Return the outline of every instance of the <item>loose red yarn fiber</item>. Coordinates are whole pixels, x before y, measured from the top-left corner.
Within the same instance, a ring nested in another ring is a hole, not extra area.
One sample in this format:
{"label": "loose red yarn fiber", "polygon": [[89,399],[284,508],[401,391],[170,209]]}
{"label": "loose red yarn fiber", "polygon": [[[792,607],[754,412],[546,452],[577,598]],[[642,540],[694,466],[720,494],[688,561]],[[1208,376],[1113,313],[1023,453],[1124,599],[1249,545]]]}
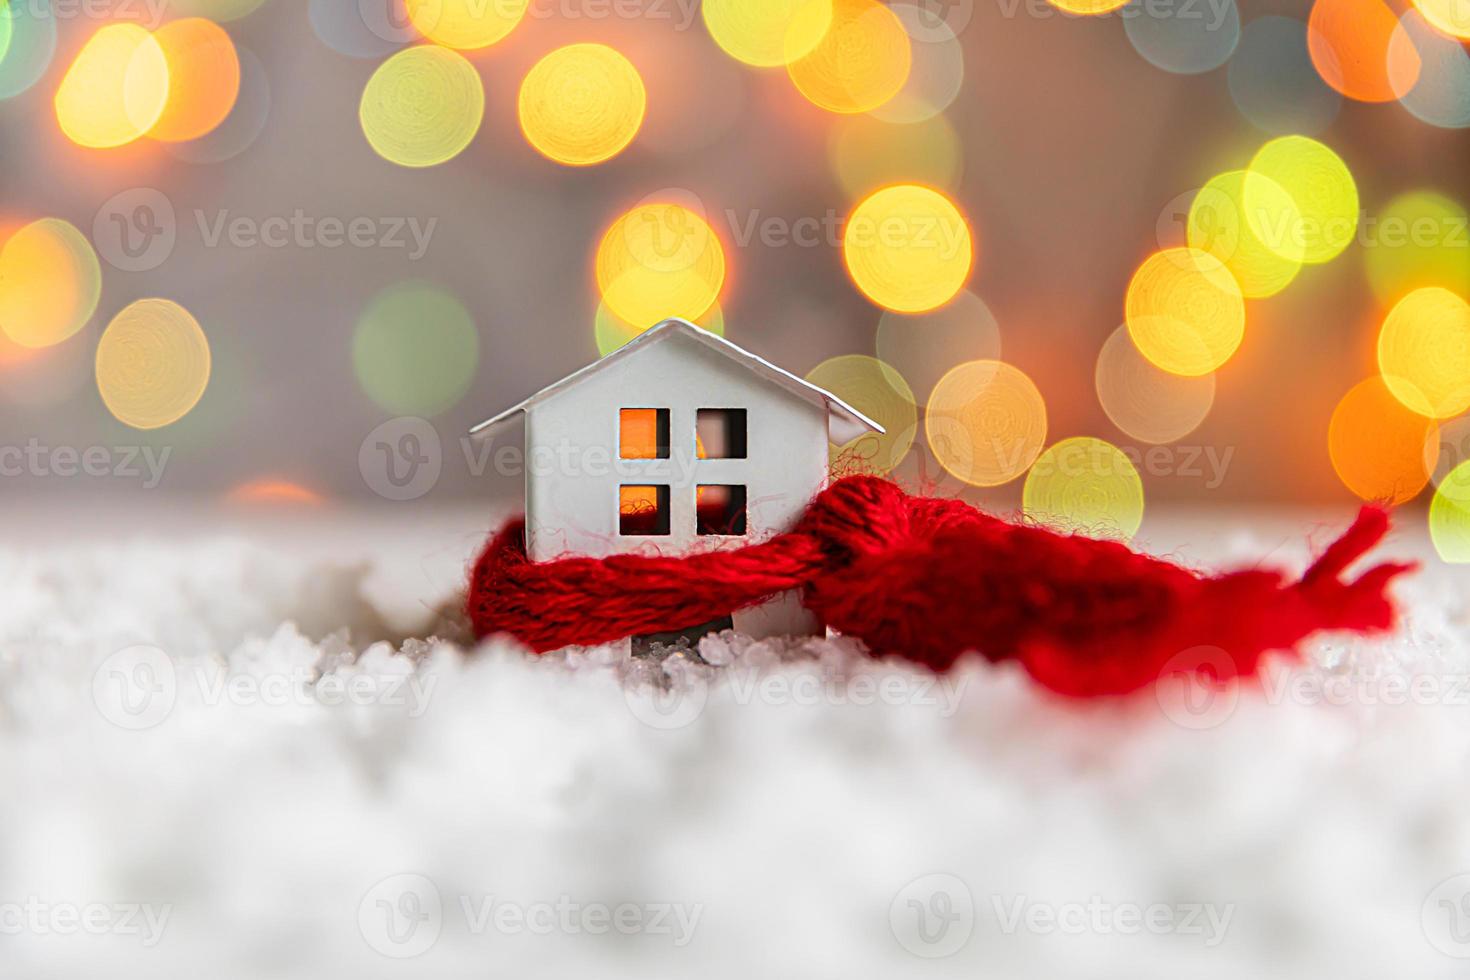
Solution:
{"label": "loose red yarn fiber", "polygon": [[1149,684],[1190,651],[1206,647],[1213,653],[1199,659],[1217,673],[1253,675],[1264,653],[1290,650],[1316,630],[1384,631],[1393,627],[1396,613],[1385,587],[1410,564],[1383,563],[1346,582],[1341,573],[1386,534],[1390,522],[1384,509],[1365,506],[1352,526],[1294,583],[1275,571],[1253,569],[1210,577],[1111,542],[1000,520],[958,500],[911,496],[891,482],[865,475],[838,479],[815,499],[793,531],[748,547],[681,557],[626,555],[532,563],[525,556],[523,520],[510,522],[490,541],[471,572],[467,605],[476,636],[507,632],[538,652],[696,626],[788,589],[800,589],[804,603],[824,625],[862,640],[874,656],[899,656],[943,672],[968,650],[994,661],[1017,659],[1042,685],[1075,697],[1125,693]]}

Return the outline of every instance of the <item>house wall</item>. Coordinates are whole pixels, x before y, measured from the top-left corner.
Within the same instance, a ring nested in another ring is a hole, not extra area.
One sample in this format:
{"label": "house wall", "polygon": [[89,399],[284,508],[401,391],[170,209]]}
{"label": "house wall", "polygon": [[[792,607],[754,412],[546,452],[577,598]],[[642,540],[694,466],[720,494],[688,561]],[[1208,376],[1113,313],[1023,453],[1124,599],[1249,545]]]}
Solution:
{"label": "house wall", "polygon": [[[530,407],[526,415],[527,476],[526,485],[528,555],[537,562],[572,553],[597,557],[630,552],[681,554],[757,542],[789,528],[828,480],[827,410],[752,372],[695,339],[673,333]],[[699,536],[696,532],[695,493],[698,484],[741,484],[747,488],[747,535],[739,537]],[[619,410],[623,408],[668,408],[670,415],[670,458],[628,461],[618,458]],[[665,536],[619,536],[619,485],[624,484],[667,484],[670,488],[670,534]],[[697,459],[695,447],[695,413],[702,408],[744,408],[747,412],[747,459]],[[737,616],[736,627],[759,634],[809,632],[813,623],[789,596],[769,607]]]}

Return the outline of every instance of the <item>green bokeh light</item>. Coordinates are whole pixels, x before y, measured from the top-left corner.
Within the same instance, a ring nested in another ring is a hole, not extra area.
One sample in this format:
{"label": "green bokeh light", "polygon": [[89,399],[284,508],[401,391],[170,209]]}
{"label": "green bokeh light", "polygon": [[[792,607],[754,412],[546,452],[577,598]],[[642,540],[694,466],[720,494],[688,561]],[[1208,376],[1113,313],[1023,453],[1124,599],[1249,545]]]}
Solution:
{"label": "green bokeh light", "polygon": [[1436,286],[1445,288],[1462,296],[1470,296],[1470,238],[1466,238],[1470,220],[1464,207],[1449,198],[1434,192],[1421,190],[1402,194],[1390,201],[1374,219],[1373,234],[1365,241],[1364,260],[1369,282],[1375,295],[1386,305],[1395,303],[1414,290]]}
{"label": "green bokeh light", "polygon": [[[1252,230],[1267,247],[1290,260],[1299,248],[1301,261],[1313,264],[1325,263],[1340,254],[1355,238],[1359,217],[1359,197],[1355,181],[1343,160],[1327,145],[1303,136],[1285,136],[1266,143],[1252,159],[1244,184],[1243,203]],[[1296,229],[1272,227],[1271,216],[1279,213],[1276,203],[1283,188],[1296,203],[1301,217]]]}
{"label": "green bokeh light", "polygon": [[1429,532],[1436,550],[1444,561],[1451,563],[1470,563],[1470,461],[1459,465],[1442,480],[1431,502],[1429,516]]}
{"label": "green bokeh light", "polygon": [[352,349],[354,369],[360,387],[377,406],[396,415],[436,416],[452,407],[465,394],[475,374],[479,353],[479,340],[474,321],[461,303],[446,290],[428,283],[412,281],[393,285],[376,296],[358,319]]}
{"label": "green bokeh light", "polygon": [[[1244,200],[1247,171],[1237,170],[1218,175],[1207,182],[1194,199],[1188,217],[1188,246],[1212,254],[1227,266],[1246,297],[1263,298],[1276,294],[1293,281],[1301,267],[1305,249],[1292,232],[1301,224],[1301,215],[1293,198],[1273,180],[1260,174],[1253,178],[1258,220],[1250,221],[1245,210]],[[1274,235],[1269,246],[1256,231]]]}
{"label": "green bokeh light", "polygon": [[0,35],[4,36],[0,49],[0,99],[8,99],[27,91],[39,80],[51,63],[57,44],[57,26],[49,5],[39,0],[6,0],[3,13],[0,17]]}

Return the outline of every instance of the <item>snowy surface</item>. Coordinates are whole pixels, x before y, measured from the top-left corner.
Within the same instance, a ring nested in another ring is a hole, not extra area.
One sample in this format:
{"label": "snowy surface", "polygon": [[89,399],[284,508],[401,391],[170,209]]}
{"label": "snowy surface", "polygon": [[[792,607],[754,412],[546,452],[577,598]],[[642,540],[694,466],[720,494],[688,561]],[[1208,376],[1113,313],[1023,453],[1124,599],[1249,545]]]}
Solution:
{"label": "snowy surface", "polygon": [[[1434,563],[1400,591],[1412,609],[1403,635],[1370,644],[1325,637],[1302,666],[1281,664],[1260,689],[1209,691],[1174,682],[1130,701],[1080,705],[1055,701],[1011,669],[975,662],[945,679],[865,659],[845,640],[760,645],[732,636],[705,639],[702,659],[624,662],[604,649],[531,658],[505,642],[468,650],[450,610],[466,558],[490,525],[490,515],[399,510],[314,516],[153,514],[85,519],[10,511],[0,554],[0,972],[8,978],[749,977],[1461,977],[1470,963],[1470,662],[1467,575]],[[1146,524],[1147,546],[1190,562],[1238,564],[1262,558],[1297,569],[1351,514],[1330,526],[1241,514]],[[1424,556],[1424,541],[1408,527],[1380,553]]]}

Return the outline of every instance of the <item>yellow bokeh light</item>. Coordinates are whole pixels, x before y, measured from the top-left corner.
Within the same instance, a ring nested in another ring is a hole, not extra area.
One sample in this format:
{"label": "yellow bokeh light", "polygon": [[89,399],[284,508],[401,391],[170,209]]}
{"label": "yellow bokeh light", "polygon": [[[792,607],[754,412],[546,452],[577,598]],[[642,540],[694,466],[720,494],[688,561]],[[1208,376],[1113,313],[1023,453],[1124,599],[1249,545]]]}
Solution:
{"label": "yellow bokeh light", "polygon": [[834,394],[884,427],[884,433],[868,432],[845,444],[831,447],[831,462],[835,472],[845,476],[859,472],[877,475],[887,474],[901,462],[913,444],[917,429],[917,412],[913,393],[906,381],[895,369],[871,357],[860,355],[844,355],[825,360],[806,375],[806,380]]}
{"label": "yellow bokeh light", "polygon": [[1129,285],[1125,302],[1126,322],[1131,339],[1138,351],[1159,367],[1176,374],[1192,376],[1206,375],[1220,367],[1233,355],[1243,339],[1246,313],[1240,288],[1227,268],[1214,255],[1191,248],[1173,248],[1154,253],[1140,266]]}
{"label": "yellow bokeh light", "polygon": [[1125,6],[1130,0],[1048,0],[1051,4],[1059,9],[1069,13],[1087,16],[1095,16],[1111,12]]}
{"label": "yellow bokeh light", "polygon": [[[600,302],[595,315],[594,326],[594,338],[601,356],[605,356],[622,347],[655,324],[648,323],[635,326],[614,315],[604,302]],[[725,327],[723,312],[719,303],[715,301],[701,317],[691,322],[718,336],[725,336]]]}
{"label": "yellow bokeh light", "polygon": [[869,116],[846,116],[833,130],[829,140],[829,154],[832,166],[845,193],[855,200],[885,185],[904,182],[949,189],[958,183],[963,171],[963,153],[960,139],[953,125],[941,114],[915,123],[888,123]]}
{"label": "yellow bokeh light", "polygon": [[530,0],[404,0],[405,10],[414,28],[431,41],[452,48],[467,50],[484,48],[501,40],[519,24],[528,9]]}
{"label": "yellow bokeh light", "polygon": [[862,113],[878,108],[896,96],[906,84],[912,62],[910,39],[899,18],[877,0],[833,0],[831,22],[819,43],[803,56],[788,58],[787,70],[797,89],[810,101],[821,108],[840,113]]}
{"label": "yellow bokeh light", "polygon": [[1150,362],[1136,350],[1125,327],[1119,327],[1101,347],[1095,370],[1095,385],[1100,404],[1112,422],[1130,436],[1143,442],[1161,444],[1175,441],[1195,430],[1208,416],[1214,401],[1216,385],[1213,374],[1188,377],[1164,371]]}
{"label": "yellow bokeh light", "polygon": [[1195,197],[1188,216],[1187,240],[1190,247],[1212,254],[1224,264],[1246,297],[1259,298],[1271,296],[1285,288],[1299,273],[1305,250],[1291,235],[1278,236],[1267,246],[1255,229],[1267,232],[1300,227],[1301,216],[1291,195],[1268,177],[1257,176],[1256,205],[1267,210],[1254,221],[1248,220],[1244,206],[1244,187],[1248,171],[1238,170],[1218,175],[1210,180]]}
{"label": "yellow bokeh light", "polygon": [[1023,508],[1027,518],[1065,531],[1078,531],[1101,537],[1130,539],[1141,525],[1144,506],[1143,486],[1137,470],[1123,452],[1105,440],[1089,437],[1077,437],[1064,440],[1048,448],[1038,457],[1028,473],[1023,488]]}
{"label": "yellow bokeh light", "polygon": [[1378,338],[1378,364],[1385,381],[1398,400],[1418,414],[1437,419],[1453,417],[1470,408],[1470,303],[1446,289],[1432,287],[1416,290],[1397,303],[1385,319]]}
{"label": "yellow bokeh light", "polygon": [[60,83],[54,99],[55,115],[64,134],[77,145],[94,148],[111,148],[131,142],[149,132],[165,110],[170,88],[169,66],[162,47],[150,33],[133,23],[115,23],[102,27],[83,46]]}
{"label": "yellow bokeh light", "polygon": [[930,394],[925,421],[926,436],[933,454],[944,469],[964,482],[979,486],[996,486],[1017,478],[1033,464],[1045,442],[1048,421],[1044,400],[1032,380],[1016,367],[997,360],[976,360],[957,365],[944,376]]}
{"label": "yellow bokeh light", "polygon": [[714,41],[727,53],[741,62],[758,67],[772,67],[785,65],[810,53],[827,33],[833,14],[833,0],[703,0],[701,10],[706,27]]}
{"label": "yellow bokeh light", "polygon": [[16,231],[0,250],[0,330],[15,343],[28,348],[48,347],[65,340],[82,328],[95,312],[101,289],[101,269],[96,255],[86,237],[70,223],[49,217],[27,225]]}
{"label": "yellow bokeh light", "polygon": [[166,57],[169,75],[169,94],[164,110],[147,135],[171,143],[195,139],[215,129],[233,109],[240,87],[240,64],[234,44],[224,29],[212,21],[202,18],[187,18],[167,23],[153,35]]}
{"label": "yellow bokeh light", "polygon": [[1376,296],[1386,304],[1394,304],[1415,289],[1439,285],[1470,297],[1470,241],[1465,232],[1470,222],[1465,208],[1450,198],[1429,191],[1414,191],[1394,197],[1378,214],[1373,236],[1366,241],[1363,253],[1368,280]]}
{"label": "yellow bokeh light", "polygon": [[670,202],[649,202],[638,205],[617,219],[604,235],[596,253],[595,276],[601,295],[610,312],[628,323],[647,327],[672,316],[697,322],[717,300],[726,274],[724,248],[706,220],[683,205]]}
{"label": "yellow bokeh light", "polygon": [[1414,0],[1414,4],[1427,21],[1444,33],[1465,40],[1470,40],[1470,6],[1462,0]]}
{"label": "yellow bokeh light", "polygon": [[1450,563],[1470,563],[1470,461],[1456,467],[1442,480],[1431,501],[1428,520],[1430,536],[1436,551],[1443,560]]}
{"label": "yellow bokeh light", "polygon": [[974,251],[970,228],[957,206],[940,192],[920,185],[902,183],[878,190],[855,205],[844,230],[843,258],[852,280],[869,299],[887,309],[905,313],[918,313],[934,309],[953,299],[966,284],[973,262]]}
{"label": "yellow bokeh light", "polygon": [[574,166],[593,165],[615,156],[631,142],[641,126],[646,111],[646,93],[642,79],[633,64],[617,50],[602,44],[582,43],[559,48],[546,55],[527,74],[519,91],[518,110],[522,132],[534,148],[553,161]]}
{"label": "yellow bokeh light", "polygon": [[1435,445],[1436,422],[1407,409],[1392,395],[1383,379],[1375,376],[1358,383],[1337,403],[1328,427],[1328,452],[1335,471],[1345,486],[1363,500],[1399,504],[1414,498],[1428,482],[1438,459],[1425,447]]}
{"label": "yellow bokeh light", "polygon": [[484,90],[477,71],[463,56],[441,47],[426,45],[407,48],[384,61],[369,79],[360,102],[359,115],[364,134],[375,151],[389,161],[407,167],[428,167],[450,160],[466,148],[480,127],[484,109]]}
{"label": "yellow bokeh light", "polygon": [[[1244,210],[1253,231],[1266,246],[1289,260],[1298,254],[1303,263],[1323,264],[1340,254],[1355,237],[1359,219],[1359,197],[1354,179],[1342,159],[1326,145],[1307,137],[1295,135],[1273,139],[1261,147],[1250,163],[1243,190]],[[1283,189],[1296,204],[1300,219],[1294,228],[1272,223],[1281,216],[1280,196]]]}
{"label": "yellow bokeh light", "polygon": [[198,403],[208,384],[212,364],[208,341],[196,320],[183,307],[166,299],[144,299],[127,306],[109,323],[98,344],[95,366],[98,390],[109,411],[122,423],[141,429],[156,429],[181,419]]}

